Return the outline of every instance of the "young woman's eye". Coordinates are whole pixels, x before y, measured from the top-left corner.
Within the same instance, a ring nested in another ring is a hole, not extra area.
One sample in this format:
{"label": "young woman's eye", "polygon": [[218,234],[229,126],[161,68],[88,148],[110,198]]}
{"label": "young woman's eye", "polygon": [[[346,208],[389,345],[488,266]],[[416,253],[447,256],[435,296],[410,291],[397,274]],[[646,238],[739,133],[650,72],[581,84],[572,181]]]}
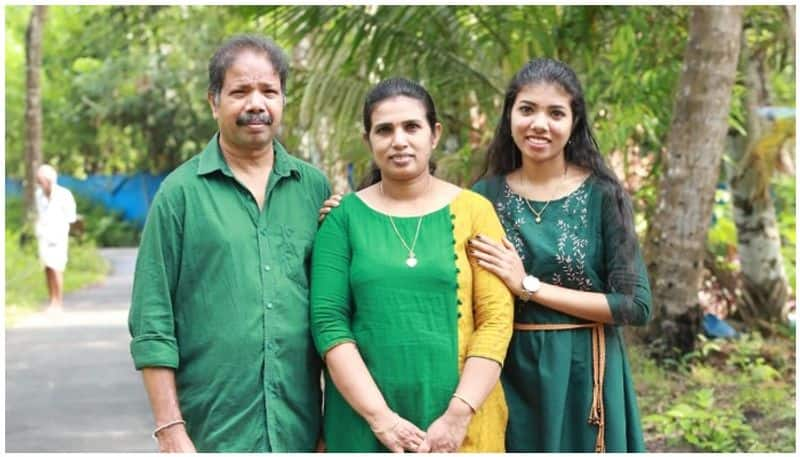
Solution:
{"label": "young woman's eye", "polygon": [[521,105],[519,109],[520,113],[524,114],[525,115],[531,114],[533,111],[533,109],[529,106],[525,105]]}
{"label": "young woman's eye", "polygon": [[565,115],[566,114],[562,111],[561,111],[555,110],[557,111],[553,111],[551,115],[556,119],[560,119],[564,117]]}

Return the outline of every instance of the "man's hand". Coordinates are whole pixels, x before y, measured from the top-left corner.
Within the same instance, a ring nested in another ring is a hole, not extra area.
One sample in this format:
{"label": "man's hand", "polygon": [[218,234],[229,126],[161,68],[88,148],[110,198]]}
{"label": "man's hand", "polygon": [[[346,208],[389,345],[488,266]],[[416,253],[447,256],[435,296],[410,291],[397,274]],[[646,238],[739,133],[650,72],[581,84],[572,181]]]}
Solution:
{"label": "man's hand", "polygon": [[193,443],[189,437],[183,424],[176,424],[160,431],[156,436],[158,438],[159,452],[168,453],[195,453],[197,452]]}
{"label": "man's hand", "polygon": [[323,202],[323,206],[320,208],[318,221],[321,223],[332,209],[338,207],[342,197],[342,194],[332,194],[328,199]]}

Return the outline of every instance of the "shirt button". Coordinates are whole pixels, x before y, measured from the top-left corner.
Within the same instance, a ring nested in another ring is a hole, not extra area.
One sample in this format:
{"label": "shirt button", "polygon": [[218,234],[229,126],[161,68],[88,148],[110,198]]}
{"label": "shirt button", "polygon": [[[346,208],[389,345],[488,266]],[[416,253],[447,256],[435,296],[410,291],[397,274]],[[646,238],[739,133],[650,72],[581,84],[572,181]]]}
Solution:
{"label": "shirt button", "polygon": [[265,265],[264,268],[265,271],[270,271],[271,269],[272,268],[268,265]]}
{"label": "shirt button", "polygon": [[271,303],[267,303],[266,306],[267,309],[271,309],[273,308],[273,304],[270,302]]}

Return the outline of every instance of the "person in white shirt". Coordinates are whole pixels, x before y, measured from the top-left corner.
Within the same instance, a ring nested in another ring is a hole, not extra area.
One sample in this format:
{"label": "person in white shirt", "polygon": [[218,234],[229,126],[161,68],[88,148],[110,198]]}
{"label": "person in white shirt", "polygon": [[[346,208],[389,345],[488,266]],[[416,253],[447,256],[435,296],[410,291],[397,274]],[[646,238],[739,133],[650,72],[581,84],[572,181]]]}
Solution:
{"label": "person in white shirt", "polygon": [[37,188],[35,194],[37,217],[35,231],[38,243],[39,258],[44,267],[49,293],[49,311],[61,311],[63,303],[63,275],[67,261],[68,239],[70,224],[76,221],[76,204],[72,193],[67,189],[57,184],[57,172],[52,166],[45,164],[39,167],[36,174]]}

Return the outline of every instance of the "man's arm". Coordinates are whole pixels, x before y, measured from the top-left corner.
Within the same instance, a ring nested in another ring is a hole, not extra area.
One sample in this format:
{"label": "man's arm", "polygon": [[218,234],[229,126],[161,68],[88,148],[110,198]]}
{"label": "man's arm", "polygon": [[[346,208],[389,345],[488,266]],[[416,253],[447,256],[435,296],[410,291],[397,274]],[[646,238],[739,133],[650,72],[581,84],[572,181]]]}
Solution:
{"label": "man's arm", "polygon": [[[142,368],[143,379],[146,391],[147,391],[157,428],[169,423],[182,419],[178,401],[174,369],[162,367]],[[184,423],[177,423],[160,430],[156,435],[158,440],[160,452],[197,452],[187,433]]]}
{"label": "man's arm", "polygon": [[176,212],[163,192],[165,183],[154,199],[145,224],[139,249],[134,277],[131,305],[129,312],[129,329],[132,337],[131,352],[136,370],[142,370],[144,385],[149,397],[155,421],[156,434],[161,452],[196,451],[183,423],[169,424],[183,419],[178,402],[175,371],[179,365],[178,344],[175,336],[173,302],[181,257],[182,224],[180,207]]}

